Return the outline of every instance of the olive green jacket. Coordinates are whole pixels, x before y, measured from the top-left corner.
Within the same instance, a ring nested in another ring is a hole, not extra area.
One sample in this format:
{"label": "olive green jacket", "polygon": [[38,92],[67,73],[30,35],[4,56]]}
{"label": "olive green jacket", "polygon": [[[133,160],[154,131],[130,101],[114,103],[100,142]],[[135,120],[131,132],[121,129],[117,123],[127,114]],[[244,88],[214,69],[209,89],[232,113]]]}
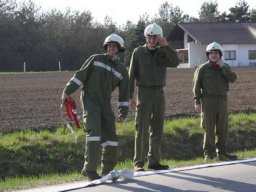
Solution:
{"label": "olive green jacket", "polygon": [[128,101],[129,97],[128,86],[128,74],[127,70],[123,64],[119,60],[115,61],[110,60],[107,54],[95,54],[88,58],[80,69],[74,75],[67,84],[64,91],[67,95],[69,95],[76,91],[80,86],[82,89],[82,95],[86,94],[87,98],[90,98],[91,101],[98,104],[102,109],[106,106],[110,106],[111,98],[111,94],[114,89],[118,87],[119,89],[119,99],[118,97],[119,105],[119,113],[125,118],[128,112]]}
{"label": "olive green jacket", "polygon": [[204,95],[206,96],[208,95],[214,97],[222,97],[220,96],[226,97],[229,89],[229,82],[234,82],[237,78],[235,73],[231,71],[231,69],[228,64],[224,64],[224,66],[219,68],[214,68],[211,63],[210,61],[209,61],[204,64],[200,65],[196,70],[194,74],[193,83],[193,92],[196,105],[197,104],[201,104],[201,99]]}
{"label": "olive green jacket", "polygon": [[166,68],[169,67],[177,67],[179,63],[179,60],[176,51],[169,47],[169,46],[158,48],[155,53],[153,57],[148,49],[145,43],[145,45],[135,48],[132,54],[129,71],[129,86],[130,98],[133,98],[135,79],[136,81],[136,85],[139,86],[149,87],[160,86],[165,86],[166,82]]}

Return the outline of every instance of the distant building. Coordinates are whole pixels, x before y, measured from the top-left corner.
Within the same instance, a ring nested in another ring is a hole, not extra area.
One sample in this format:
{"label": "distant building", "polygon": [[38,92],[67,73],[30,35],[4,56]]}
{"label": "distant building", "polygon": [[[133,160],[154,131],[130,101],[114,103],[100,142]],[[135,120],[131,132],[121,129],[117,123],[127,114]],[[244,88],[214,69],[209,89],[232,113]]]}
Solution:
{"label": "distant building", "polygon": [[182,23],[175,26],[172,32],[168,38],[172,45],[178,52],[181,62],[179,67],[184,68],[192,68],[198,66],[198,65],[207,61],[207,58],[205,52],[206,46],[210,43],[214,41],[220,43],[223,47],[224,54],[222,59],[232,67],[249,66],[256,66],[256,22],[241,23],[237,22],[217,23],[212,23]]}

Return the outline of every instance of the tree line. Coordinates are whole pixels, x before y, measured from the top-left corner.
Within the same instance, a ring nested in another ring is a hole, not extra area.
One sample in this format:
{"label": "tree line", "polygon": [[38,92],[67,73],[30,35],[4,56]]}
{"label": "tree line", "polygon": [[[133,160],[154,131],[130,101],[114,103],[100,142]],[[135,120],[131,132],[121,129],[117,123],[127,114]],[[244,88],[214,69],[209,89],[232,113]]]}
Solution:
{"label": "tree line", "polygon": [[92,54],[103,52],[103,44],[105,37],[112,33],[116,33],[124,37],[126,50],[121,57],[126,65],[129,65],[130,56],[134,48],[145,43],[143,34],[144,29],[149,23],[156,22],[163,28],[164,35],[168,36],[176,24],[184,22],[256,22],[256,8],[251,9],[246,1],[242,0],[238,1],[235,6],[230,8],[228,13],[220,13],[218,10],[218,3],[211,1],[205,1],[202,5],[199,11],[199,17],[195,18],[183,13],[181,9],[167,1],[159,6],[158,14],[151,19],[147,13],[143,14],[137,23],[127,21],[125,25],[119,26],[110,18],[106,16],[103,24],[97,22],[93,22],[93,15],[89,10],[81,12],[68,9],[64,12],[54,9],[44,13],[32,0],[25,1],[18,5],[16,0],[0,0],[0,71],[23,71],[23,64],[26,63],[27,71],[55,71],[59,69],[59,63],[60,61],[62,70],[75,70],[79,69],[83,62]]}

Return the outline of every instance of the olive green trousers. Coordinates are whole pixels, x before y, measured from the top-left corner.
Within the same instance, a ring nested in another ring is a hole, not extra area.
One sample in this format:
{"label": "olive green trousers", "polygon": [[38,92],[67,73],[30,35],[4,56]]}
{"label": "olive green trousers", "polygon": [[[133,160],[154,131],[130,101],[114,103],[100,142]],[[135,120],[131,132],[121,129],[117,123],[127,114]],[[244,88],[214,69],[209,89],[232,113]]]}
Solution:
{"label": "olive green trousers", "polygon": [[163,87],[139,87],[138,89],[137,104],[137,108],[135,120],[135,129],[136,127],[135,136],[135,146],[134,165],[143,167],[147,158],[150,165],[159,163],[161,155],[161,151],[160,147],[162,138],[164,122],[165,106],[165,101]]}
{"label": "olive green trousers", "polygon": [[81,97],[83,110],[84,128],[86,135],[85,156],[84,169],[91,171],[96,171],[99,165],[101,160],[101,170],[112,170],[115,166],[117,162],[118,143],[117,139],[115,121],[115,117],[111,107],[110,101],[105,103],[103,108],[100,104],[94,101],[90,98],[86,96],[82,98]]}
{"label": "olive green trousers", "polygon": [[221,154],[226,153],[226,146],[228,135],[228,119],[227,104],[227,100],[228,99],[224,98],[203,97],[202,102],[201,127],[202,126],[204,130],[204,138],[203,145],[204,155],[208,154],[212,155],[216,153],[216,149],[217,149],[217,153]]}

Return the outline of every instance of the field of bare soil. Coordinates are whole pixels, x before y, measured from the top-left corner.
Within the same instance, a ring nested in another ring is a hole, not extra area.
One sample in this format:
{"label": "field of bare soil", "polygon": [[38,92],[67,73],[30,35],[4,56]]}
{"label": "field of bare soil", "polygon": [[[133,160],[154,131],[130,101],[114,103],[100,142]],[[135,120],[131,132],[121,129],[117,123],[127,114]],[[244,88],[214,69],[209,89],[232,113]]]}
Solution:
{"label": "field of bare soil", "polygon": [[[21,73],[17,74],[13,73],[9,74],[0,74],[0,132],[4,133],[16,130],[29,129],[39,130],[40,129],[54,129],[62,124],[61,120],[59,107],[61,102],[60,98],[63,89],[68,80],[73,76],[74,72],[49,72],[45,73]],[[169,69],[168,74],[167,85],[165,89],[166,101],[166,116],[171,117],[186,115],[195,115],[192,91],[192,78],[195,69]],[[249,68],[233,68],[233,71],[237,74],[238,78],[236,82],[230,85],[229,98],[229,112],[238,112],[243,111],[247,112],[256,111],[256,101],[255,97],[256,93],[256,68],[251,67]],[[116,90],[113,94],[113,98],[112,102],[114,111],[116,112],[117,106],[117,94]],[[73,95],[77,103],[79,106],[79,90]],[[129,118],[133,118],[135,112],[129,112]]]}

